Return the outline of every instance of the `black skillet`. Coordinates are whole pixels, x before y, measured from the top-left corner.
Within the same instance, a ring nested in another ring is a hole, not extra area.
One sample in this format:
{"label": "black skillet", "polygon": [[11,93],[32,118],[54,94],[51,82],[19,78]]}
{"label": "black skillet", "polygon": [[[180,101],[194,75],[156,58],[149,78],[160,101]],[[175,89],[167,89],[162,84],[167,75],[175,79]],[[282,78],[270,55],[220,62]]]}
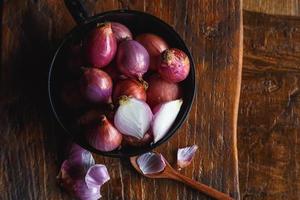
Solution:
{"label": "black skillet", "polygon": [[[112,157],[126,157],[138,155],[147,152],[164,143],[177,131],[186,119],[191,108],[195,92],[195,68],[193,58],[185,43],[172,27],[158,18],[149,14],[143,12],[131,10],[115,10],[102,13],[89,18],[81,0],[65,0],[66,5],[78,25],[70,32],[66,36],[61,43],[55,53],[51,63],[48,79],[48,86],[49,98],[52,109],[56,119],[61,126],[74,140],[77,143],[86,149],[95,153]],[[73,112],[65,108],[61,100],[61,90],[64,80],[69,78],[63,67],[62,61],[65,56],[65,50],[69,44],[81,40],[89,30],[96,26],[97,23],[105,22],[106,21],[114,21],[119,22],[127,26],[133,33],[135,35],[145,32],[150,32],[159,35],[165,39],[171,47],[175,47],[181,49],[188,55],[191,62],[191,68],[187,79],[182,82],[183,94],[183,104],[176,120],[168,132],[161,140],[154,144],[150,144],[142,148],[133,147],[116,150],[109,152],[104,152],[97,150],[86,143],[85,139],[80,132],[72,127],[70,120],[72,118]]]}

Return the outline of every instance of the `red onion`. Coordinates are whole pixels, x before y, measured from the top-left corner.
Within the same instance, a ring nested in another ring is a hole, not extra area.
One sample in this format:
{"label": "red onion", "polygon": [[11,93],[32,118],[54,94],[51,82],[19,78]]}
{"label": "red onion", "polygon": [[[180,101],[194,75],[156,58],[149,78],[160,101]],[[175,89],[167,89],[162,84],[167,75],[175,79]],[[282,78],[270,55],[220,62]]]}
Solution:
{"label": "red onion", "polygon": [[128,40],[121,42],[118,48],[118,50],[116,59],[117,63],[117,66],[120,72],[129,77],[134,78],[140,78],[144,75],[143,74],[147,72],[149,65],[149,55],[147,51],[142,45],[137,42],[133,40]]}
{"label": "red onion", "polygon": [[62,91],[62,100],[65,105],[70,108],[79,108],[84,106],[85,104],[84,98],[82,96],[79,90],[78,91],[79,84],[76,82],[69,82],[64,85]]}
{"label": "red onion", "polygon": [[188,57],[184,52],[180,50],[175,48],[171,48],[163,52],[163,53],[161,57],[161,62],[159,68],[158,66],[158,71],[162,78],[163,78],[168,81],[176,83],[181,81],[185,79],[188,76],[190,68],[190,62]]}
{"label": "red onion", "polygon": [[116,22],[111,22],[111,27],[114,34],[118,43],[126,39],[132,39],[132,34],[128,28],[124,25]]}
{"label": "red onion", "polygon": [[112,81],[109,75],[100,69],[91,68],[89,69],[85,69],[83,76],[82,74],[80,89],[83,96],[89,101],[95,103],[106,103],[110,101],[111,100],[112,86]]}
{"label": "red onion", "polygon": [[136,37],[136,41],[140,42],[140,44],[142,44],[148,52],[150,57],[150,66],[149,66],[151,70],[155,70],[157,69],[160,62],[160,57],[161,53],[167,49],[168,49],[168,44],[160,37],[154,34],[148,33],[144,33],[146,34],[142,34]]}
{"label": "red onion", "polygon": [[134,97],[141,100],[146,101],[146,83],[144,84],[134,79],[124,79],[126,80],[122,80],[118,81],[113,90],[113,102],[116,103],[118,102],[119,98],[120,97],[124,95],[130,97]]}
{"label": "red onion", "polygon": [[146,92],[147,94],[147,102],[151,107],[152,108],[157,105],[161,103],[173,100],[178,99],[181,97],[181,90],[178,84],[176,83],[171,83],[166,81],[158,76],[159,75],[154,74],[147,81],[149,86]]}
{"label": "red onion", "polygon": [[100,124],[97,125],[87,130],[86,135],[87,140],[90,145],[97,149],[101,151],[111,151],[119,147],[121,143],[122,139],[122,134],[115,128],[113,126],[107,119],[103,114],[100,119],[101,120]]}
{"label": "red onion", "polygon": [[123,140],[122,142],[124,146],[132,146],[141,147],[146,145],[152,142],[153,140],[153,135],[149,133],[146,133],[142,139],[139,139],[135,137],[131,136],[123,135]]}
{"label": "red onion", "polygon": [[117,42],[115,37],[112,31],[111,24],[112,23],[104,23],[99,25],[94,29],[90,32],[86,40],[85,41],[85,48],[87,60],[91,66],[95,67],[100,68],[105,66],[111,62],[116,52],[117,48]]}

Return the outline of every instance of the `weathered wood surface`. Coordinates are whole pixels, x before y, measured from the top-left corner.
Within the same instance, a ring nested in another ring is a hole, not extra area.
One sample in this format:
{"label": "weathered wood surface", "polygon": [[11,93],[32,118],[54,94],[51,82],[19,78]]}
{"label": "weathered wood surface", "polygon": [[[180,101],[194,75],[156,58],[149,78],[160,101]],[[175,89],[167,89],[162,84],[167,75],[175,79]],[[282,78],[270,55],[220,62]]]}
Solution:
{"label": "weathered wood surface", "polygon": [[244,0],[243,3],[243,9],[250,11],[260,12],[275,15],[280,15],[299,16],[300,14],[300,1],[298,0]]}
{"label": "weathered wood surface", "polygon": [[254,200],[258,199],[263,200],[295,200],[300,198],[300,102],[300,17],[287,17],[273,16],[248,12],[244,12],[244,52],[242,86],[239,112],[238,135],[239,167],[241,199]]}
{"label": "weathered wood surface", "polygon": [[[36,1],[24,0],[9,0],[2,3],[0,90],[0,188],[0,199],[8,200],[23,199],[71,199],[58,186],[55,179],[62,160],[62,149],[66,138],[52,117],[47,100],[46,81],[49,59],[59,41],[75,24],[61,0],[42,0]],[[197,80],[198,90],[192,110],[186,123],[170,141],[158,148],[171,163],[175,164],[176,148],[194,144],[198,144],[200,148],[193,163],[181,173],[201,181],[238,199],[239,193],[237,163],[236,130],[237,111],[241,73],[241,5],[239,0],[203,0],[183,1],[179,0],[143,1],[135,0],[125,1],[110,0],[92,1],[85,1],[88,8],[95,13],[113,9],[126,8],[142,10],[158,16],[173,26],[188,44],[194,56],[197,67]],[[102,188],[103,199],[149,200],[158,199],[170,200],[179,199],[206,199],[206,197],[182,185],[166,180],[152,180],[142,177],[132,170],[127,160],[121,160],[96,156],[97,161],[108,165],[111,181]]]}

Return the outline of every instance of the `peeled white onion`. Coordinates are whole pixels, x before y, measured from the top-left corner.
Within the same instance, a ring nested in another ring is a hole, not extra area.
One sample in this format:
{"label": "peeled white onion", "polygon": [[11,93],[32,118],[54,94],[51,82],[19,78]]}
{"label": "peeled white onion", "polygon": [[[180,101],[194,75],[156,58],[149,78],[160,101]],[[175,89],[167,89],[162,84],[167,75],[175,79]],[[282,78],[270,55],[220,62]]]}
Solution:
{"label": "peeled white onion", "polygon": [[151,124],[153,136],[154,136],[154,143],[155,143],[164,137],[174,122],[179,112],[183,102],[182,99],[177,99],[179,100],[175,100],[163,103],[154,108],[154,113],[153,120]]}
{"label": "peeled white onion", "polygon": [[139,139],[142,139],[150,127],[150,126],[153,116],[152,112],[148,104],[143,101],[139,100],[135,98],[126,97],[122,97],[120,101],[120,105],[118,108],[114,117],[114,123],[117,129],[122,133],[126,135],[135,137]]}

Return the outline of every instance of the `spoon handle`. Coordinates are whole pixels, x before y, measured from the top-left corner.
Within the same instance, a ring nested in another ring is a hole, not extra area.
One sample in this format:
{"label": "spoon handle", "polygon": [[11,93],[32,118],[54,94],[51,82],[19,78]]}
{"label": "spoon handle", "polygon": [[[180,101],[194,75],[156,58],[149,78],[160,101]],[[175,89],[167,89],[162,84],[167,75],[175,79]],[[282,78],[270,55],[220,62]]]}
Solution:
{"label": "spoon handle", "polygon": [[210,187],[206,185],[196,181],[179,173],[175,172],[172,173],[173,176],[170,176],[172,179],[183,183],[205,194],[218,200],[234,200],[230,196],[217,190]]}

